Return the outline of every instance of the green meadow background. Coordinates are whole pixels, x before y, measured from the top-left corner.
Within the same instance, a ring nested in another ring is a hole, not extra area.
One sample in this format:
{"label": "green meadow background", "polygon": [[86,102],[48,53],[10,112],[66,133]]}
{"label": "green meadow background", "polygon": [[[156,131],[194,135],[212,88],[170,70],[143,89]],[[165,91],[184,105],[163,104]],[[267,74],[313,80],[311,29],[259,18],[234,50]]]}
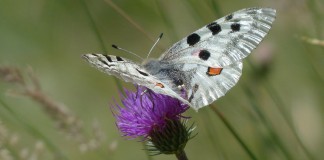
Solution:
{"label": "green meadow background", "polygon": [[171,45],[197,29],[213,21],[239,9],[258,6],[276,8],[277,17],[270,32],[263,41],[244,62],[243,74],[238,84],[225,96],[214,102],[212,106],[201,109],[198,113],[192,110],[187,111],[184,115],[192,117],[188,124],[195,123],[197,136],[188,143],[185,150],[189,159],[212,160],[254,159],[263,160],[310,160],[323,159],[324,155],[324,12],[324,0],[276,0],[266,1],[248,0],[244,1],[236,0],[221,1],[217,0],[136,0],[29,0],[0,0],[0,160],[86,160],[90,159],[115,160],[129,159],[144,160],[157,160],[176,159],[174,155],[161,155],[148,157],[142,142],[121,137],[115,125],[115,121],[109,107],[120,102],[120,92],[118,84],[127,89],[134,89],[132,84],[119,81],[92,68],[80,57],[84,53],[107,53],[129,58],[140,63],[139,59],[129,54],[110,48],[112,43],[145,57],[157,37],[162,31],[165,35],[149,57],[156,58]]}

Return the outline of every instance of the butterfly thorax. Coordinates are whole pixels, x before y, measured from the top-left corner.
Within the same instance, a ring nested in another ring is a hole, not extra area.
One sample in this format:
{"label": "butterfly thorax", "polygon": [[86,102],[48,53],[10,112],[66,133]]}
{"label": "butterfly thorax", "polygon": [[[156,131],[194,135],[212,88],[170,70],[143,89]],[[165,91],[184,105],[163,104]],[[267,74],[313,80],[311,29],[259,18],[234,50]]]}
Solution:
{"label": "butterfly thorax", "polygon": [[165,66],[167,65],[162,62],[155,59],[151,59],[143,62],[143,66],[149,73],[153,75],[159,72],[163,66]]}
{"label": "butterfly thorax", "polygon": [[148,72],[152,75],[156,77],[166,84],[169,84],[172,89],[176,92],[179,92],[184,89],[188,89],[187,86],[190,86],[192,75],[190,71],[184,72],[183,69],[183,65],[181,64],[177,64],[169,63],[164,61],[160,61],[152,59],[143,64],[143,66],[146,70]]}

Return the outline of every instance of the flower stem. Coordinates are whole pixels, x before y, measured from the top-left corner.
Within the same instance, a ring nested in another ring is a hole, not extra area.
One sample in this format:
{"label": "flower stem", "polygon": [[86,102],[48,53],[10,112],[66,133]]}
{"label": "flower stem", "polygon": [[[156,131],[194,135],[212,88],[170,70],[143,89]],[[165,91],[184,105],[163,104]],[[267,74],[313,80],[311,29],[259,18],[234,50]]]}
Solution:
{"label": "flower stem", "polygon": [[178,160],[188,160],[188,159],[184,150],[183,149],[181,150],[175,154]]}
{"label": "flower stem", "polygon": [[245,151],[249,156],[252,160],[257,160],[256,156],[254,154],[249,148],[239,135],[228,121],[223,115],[216,107],[217,106],[211,105],[210,105],[212,110],[213,110],[222,121],[231,133],[243,148]]}

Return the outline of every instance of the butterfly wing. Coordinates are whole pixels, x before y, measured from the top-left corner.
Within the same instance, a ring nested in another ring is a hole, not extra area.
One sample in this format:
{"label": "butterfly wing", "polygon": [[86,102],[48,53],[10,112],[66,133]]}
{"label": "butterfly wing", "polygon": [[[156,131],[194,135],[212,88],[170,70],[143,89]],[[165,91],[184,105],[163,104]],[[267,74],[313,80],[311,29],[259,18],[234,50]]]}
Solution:
{"label": "butterfly wing", "polygon": [[[164,84],[165,84],[173,91],[180,96],[185,98],[192,108],[196,110],[205,106],[211,103],[216,100],[220,97],[224,95],[231,88],[237,83],[241,75],[242,69],[242,62],[238,61],[231,64],[227,66],[220,68],[214,68],[199,64],[188,63],[184,64],[179,64],[159,63],[161,70],[153,69],[153,67],[158,65],[150,65],[150,63],[144,66],[147,70]],[[168,92],[165,93],[169,96]]]}
{"label": "butterfly wing", "polygon": [[[186,92],[188,101],[194,109],[198,110],[198,109],[211,103],[223,95],[238,82],[243,66],[241,60],[250,54],[253,49],[259,44],[270,29],[275,18],[276,10],[269,8],[246,8],[228,15],[209,24],[176,43],[161,56],[159,60],[162,64],[165,63],[167,68],[177,68],[182,72],[178,72],[178,76],[172,76],[175,80],[171,86],[181,86],[182,85]],[[185,82],[182,84],[176,84],[177,81]],[[171,88],[176,91],[176,87]],[[180,75],[184,73],[185,77]]]}
{"label": "butterfly wing", "polygon": [[98,54],[86,54],[82,57],[87,61],[94,67],[107,74],[116,76],[117,77],[127,82],[132,82],[132,83],[144,86],[158,93],[169,95],[182,101],[185,103],[189,104],[186,100],[176,93],[168,86],[145,70],[142,66],[136,63],[124,58],[122,58],[118,56]]}
{"label": "butterfly wing", "polygon": [[[225,95],[227,91],[231,89],[238,81],[241,75],[243,66],[241,61],[239,61],[231,64],[222,68],[211,68],[203,65],[195,64],[197,65],[196,69],[196,73],[192,77],[191,82],[189,86],[186,90],[187,90],[187,96],[188,100],[192,107],[196,110],[210,104],[219,98]],[[185,64],[189,66],[193,64],[191,64]]]}
{"label": "butterfly wing", "polygon": [[270,8],[247,8],[235,12],[228,15],[215,21],[196,31],[180,41],[176,43],[161,56],[159,60],[171,63],[193,63],[205,65],[207,66],[222,67],[232,64],[248,56],[251,52],[263,39],[270,29],[272,24],[275,19],[276,11]]}

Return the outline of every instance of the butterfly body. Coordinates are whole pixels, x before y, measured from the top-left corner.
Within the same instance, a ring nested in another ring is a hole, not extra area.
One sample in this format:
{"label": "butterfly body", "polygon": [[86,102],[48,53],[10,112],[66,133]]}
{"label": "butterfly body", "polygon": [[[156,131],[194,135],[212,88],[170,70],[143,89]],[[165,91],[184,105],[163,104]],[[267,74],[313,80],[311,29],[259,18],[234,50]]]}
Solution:
{"label": "butterfly body", "polygon": [[176,98],[189,105],[196,110],[211,103],[223,95],[238,82],[242,72],[242,59],[249,55],[254,48],[260,43],[271,27],[271,25],[275,18],[275,10],[268,8],[246,8],[228,15],[205,26],[176,43],[165,52],[162,55],[159,59],[152,59],[139,64],[127,59],[112,55],[92,54],[87,54],[83,57],[92,65],[105,73],[113,75],[126,81],[145,86],[157,93],[165,94]]}

